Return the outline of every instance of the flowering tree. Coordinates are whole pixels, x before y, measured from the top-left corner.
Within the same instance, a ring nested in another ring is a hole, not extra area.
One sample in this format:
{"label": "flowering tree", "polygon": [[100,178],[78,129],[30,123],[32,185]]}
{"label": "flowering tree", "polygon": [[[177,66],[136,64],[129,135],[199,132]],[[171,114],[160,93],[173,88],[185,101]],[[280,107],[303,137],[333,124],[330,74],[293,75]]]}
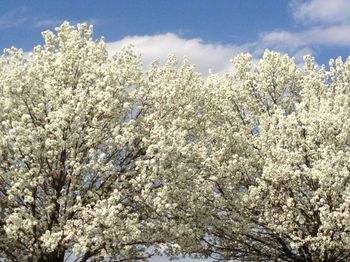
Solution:
{"label": "flowering tree", "polygon": [[135,161],[145,155],[140,143],[137,119],[141,112],[137,110],[140,95],[143,91],[143,75],[139,60],[128,47],[109,59],[103,40],[92,41],[92,28],[83,23],[76,28],[65,22],[57,29],[57,34],[47,31],[43,33],[45,46],[36,46],[28,58],[21,50],[13,48],[6,50],[0,61],[0,252],[0,256],[12,261],[63,261],[65,256],[72,252],[83,261],[102,255],[119,260],[142,260],[148,256],[144,248],[155,240],[154,220],[148,220],[147,209],[138,199],[138,195],[145,194],[143,179],[135,169]]}
{"label": "flowering tree", "polygon": [[150,86],[153,82],[154,112],[144,118],[151,123],[157,119],[157,125],[152,128],[147,139],[150,145],[148,153],[154,156],[154,170],[150,171],[163,185],[157,193],[156,209],[172,224],[173,233],[181,238],[178,248],[181,252],[197,253],[219,259],[245,261],[348,261],[350,257],[349,223],[350,215],[349,199],[350,185],[350,95],[350,59],[344,63],[339,59],[330,62],[330,70],[326,71],[324,67],[318,69],[313,59],[307,56],[303,67],[298,67],[290,57],[266,50],[263,58],[254,66],[249,55],[239,55],[233,60],[234,72],[222,76],[211,75],[205,80],[201,79],[192,67],[187,62],[178,70],[175,65],[176,61],[172,57],[164,68],[154,67],[151,71]]}

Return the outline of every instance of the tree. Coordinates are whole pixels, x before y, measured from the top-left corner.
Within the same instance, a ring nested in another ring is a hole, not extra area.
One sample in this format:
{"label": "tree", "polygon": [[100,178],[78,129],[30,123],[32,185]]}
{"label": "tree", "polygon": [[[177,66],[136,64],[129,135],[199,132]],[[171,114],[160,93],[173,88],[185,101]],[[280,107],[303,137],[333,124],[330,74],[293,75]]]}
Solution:
{"label": "tree", "polygon": [[82,24],[74,27],[65,22],[54,33],[50,31],[43,32],[45,45],[36,47],[28,57],[19,49],[7,49],[0,60],[0,139],[0,256],[12,261],[62,261],[68,253],[73,252],[83,261],[103,255],[118,260],[143,260],[149,255],[145,247],[155,243],[156,234],[154,218],[150,218],[148,209],[139,199],[140,194],[146,194],[150,189],[136,170],[135,161],[146,154],[140,144],[137,119],[141,113],[138,109],[144,88],[143,74],[139,57],[135,56],[130,48],[126,48],[109,59],[103,39],[92,41],[92,27]]}
{"label": "tree", "polygon": [[323,66],[318,69],[312,57],[306,55],[304,67],[298,67],[291,57],[267,50],[263,57],[256,65],[252,64],[250,55],[244,54],[238,56],[233,60],[234,72],[222,75],[211,75],[205,80],[201,79],[192,67],[186,62],[180,69],[176,69],[176,61],[172,57],[164,68],[153,67],[151,81],[154,85],[155,109],[153,115],[145,117],[150,123],[157,119],[157,126],[152,129],[147,139],[155,159],[154,164],[156,171],[151,171],[164,185],[157,193],[157,210],[172,223],[172,230],[185,240],[178,241],[180,252],[194,253],[219,259],[245,261],[348,261],[350,256],[349,236],[350,144],[349,118],[350,114],[350,58],[344,63],[341,59],[331,60],[329,72]]}

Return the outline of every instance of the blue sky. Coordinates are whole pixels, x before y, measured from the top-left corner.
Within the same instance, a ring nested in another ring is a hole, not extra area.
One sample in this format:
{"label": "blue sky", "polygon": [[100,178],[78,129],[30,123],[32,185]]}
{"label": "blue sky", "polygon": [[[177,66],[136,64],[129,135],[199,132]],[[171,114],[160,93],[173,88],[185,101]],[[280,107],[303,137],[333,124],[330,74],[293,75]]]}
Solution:
{"label": "blue sky", "polygon": [[47,29],[53,29],[65,20],[76,23],[85,21],[94,25],[96,38],[105,36],[110,52],[115,52],[128,43],[133,43],[137,52],[142,53],[145,65],[158,58],[164,61],[168,53],[177,53],[180,58],[186,55],[205,74],[210,67],[215,73],[230,70],[229,59],[241,52],[250,52],[257,60],[266,48],[287,53],[294,57],[298,63],[302,61],[302,55],[312,54],[320,64],[327,64],[329,59],[340,56],[345,58],[349,55],[350,41],[350,0],[222,0],[218,1],[202,0],[166,0],[138,1],[134,0],[116,1],[109,0],[99,1],[86,0],[68,1],[30,1],[0,0],[0,48],[14,46],[29,51],[36,45],[42,43],[40,32]]}

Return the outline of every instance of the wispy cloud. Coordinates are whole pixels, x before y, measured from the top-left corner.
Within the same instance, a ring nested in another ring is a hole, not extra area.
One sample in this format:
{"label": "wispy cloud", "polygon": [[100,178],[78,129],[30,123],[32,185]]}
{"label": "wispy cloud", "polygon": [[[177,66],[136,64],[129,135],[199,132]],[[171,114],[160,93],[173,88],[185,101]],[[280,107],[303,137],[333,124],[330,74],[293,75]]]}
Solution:
{"label": "wispy cloud", "polygon": [[[26,6],[22,6],[8,11],[0,15],[0,28],[15,28],[21,26],[28,26],[46,29],[46,28],[60,25],[64,20],[69,20],[73,23],[79,23],[73,20],[65,18],[56,18],[48,17],[44,15],[37,14],[32,10]],[[78,22],[84,22],[96,25],[102,22],[98,19],[93,18],[89,18]]]}
{"label": "wispy cloud", "polygon": [[60,24],[65,20],[59,19],[35,19],[35,21],[32,21],[34,26],[37,27],[50,27],[55,26]]}
{"label": "wispy cloud", "polygon": [[3,28],[12,28],[28,22],[31,18],[27,16],[28,9],[25,7],[18,7],[20,8],[13,9],[9,11],[6,12],[0,16],[0,27]]}
{"label": "wispy cloud", "polygon": [[311,0],[307,1],[297,0],[293,0],[291,3],[292,13],[294,18],[299,21],[304,22],[319,22],[327,24],[339,23],[348,22],[350,18],[349,0]]}
{"label": "wispy cloud", "polygon": [[285,45],[291,48],[296,48],[301,46],[314,45],[344,46],[350,46],[350,23],[346,24],[325,27],[321,26],[299,31],[294,32],[286,31],[276,31],[268,32],[261,34],[261,41],[268,45],[276,46],[281,45]]}
{"label": "wispy cloud", "polygon": [[305,52],[313,53],[321,46],[344,47],[350,47],[350,17],[349,0],[290,0],[291,14],[297,24],[297,30],[290,31],[286,30],[275,30],[268,32],[261,32],[254,46],[264,48],[269,48],[293,54],[297,59]]}

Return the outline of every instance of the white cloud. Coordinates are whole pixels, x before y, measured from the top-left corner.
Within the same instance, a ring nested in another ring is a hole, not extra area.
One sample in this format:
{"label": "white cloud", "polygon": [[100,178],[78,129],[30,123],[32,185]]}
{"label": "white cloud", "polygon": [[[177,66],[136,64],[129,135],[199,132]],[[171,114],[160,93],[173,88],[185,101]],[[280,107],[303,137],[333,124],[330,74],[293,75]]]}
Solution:
{"label": "white cloud", "polygon": [[196,65],[199,71],[205,75],[207,74],[209,69],[219,73],[227,71],[231,69],[230,60],[232,58],[239,53],[248,51],[247,46],[229,45],[206,43],[202,40],[198,38],[189,39],[185,39],[173,33],[165,33],[167,34],[139,36],[128,36],[119,41],[107,43],[107,48],[110,53],[114,53],[122,47],[129,44],[133,44],[136,52],[142,54],[144,65],[147,66],[154,60],[159,58],[160,62],[164,63],[168,55],[173,53],[177,55],[180,61],[185,56],[189,57],[190,62]]}
{"label": "white cloud", "polygon": [[[134,50],[142,56],[144,66],[147,68],[150,63],[159,58],[161,64],[165,62],[169,54],[176,54],[180,62],[183,57],[188,57],[191,63],[195,64],[198,69],[203,75],[207,75],[210,68],[214,73],[221,73],[228,72],[233,69],[230,60],[238,54],[244,52],[250,52],[255,62],[261,57],[265,49],[269,49],[279,51],[294,56],[297,63],[302,63],[304,55],[314,53],[313,49],[307,45],[315,43],[309,39],[307,34],[299,33],[295,33],[284,31],[277,31],[264,33],[259,36],[257,41],[238,45],[227,45],[207,43],[198,38],[189,39],[185,39],[173,33],[169,33],[157,35],[137,36],[128,36],[118,41],[106,43],[107,49],[111,55],[119,50],[123,47],[130,44],[134,45]],[[322,38],[321,32],[317,33],[321,35],[317,38]]]}
{"label": "white cloud", "polygon": [[349,0],[309,0],[311,1],[294,0],[291,4],[293,12],[293,16],[296,20],[304,22],[320,22],[324,23],[329,24],[340,22],[344,22],[349,21],[350,17],[350,11],[349,4],[350,4]]}
{"label": "white cloud", "polygon": [[313,54],[317,48],[322,46],[343,47],[350,47],[350,0],[291,0],[291,9],[293,17],[298,23],[300,29],[295,31],[279,30],[261,33],[255,45],[286,52],[295,56],[297,61],[301,59],[302,55],[308,53]]}
{"label": "white cloud", "polygon": [[321,45],[344,46],[350,46],[350,23],[346,24],[324,27],[316,27],[309,29],[297,32],[283,31],[274,31],[261,34],[261,41],[267,45],[275,46],[285,45],[291,48],[297,48],[301,46],[314,45]]}

